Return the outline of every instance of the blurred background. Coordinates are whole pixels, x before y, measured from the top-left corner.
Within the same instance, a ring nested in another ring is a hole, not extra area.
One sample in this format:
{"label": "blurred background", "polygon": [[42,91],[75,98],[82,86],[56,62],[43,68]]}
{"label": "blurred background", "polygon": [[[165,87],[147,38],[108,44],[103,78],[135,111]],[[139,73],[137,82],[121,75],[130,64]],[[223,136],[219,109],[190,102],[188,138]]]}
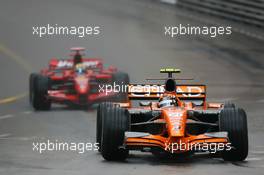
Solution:
{"label": "blurred background", "polygon": [[[264,100],[264,61],[263,57],[264,53],[264,0],[165,0],[161,1],[155,0],[28,0],[21,1],[15,0],[0,0],[0,88],[0,174],[14,175],[47,174],[131,174],[213,174],[262,174],[264,166],[263,108]],[[133,153],[126,163],[113,163],[105,162],[101,156],[93,151],[80,154],[73,152],[49,152],[41,154],[32,151],[32,142],[50,139],[74,142],[95,142],[95,131],[96,111],[65,110],[60,108],[56,108],[48,112],[36,112],[32,110],[28,102],[28,79],[29,73],[38,71],[42,68],[46,67],[50,58],[69,58],[69,48],[76,46],[81,46],[87,48],[86,57],[101,57],[107,65],[115,65],[118,69],[129,73],[132,83],[146,83],[145,78],[162,77],[159,73],[159,68],[168,66],[182,69],[181,77],[193,77],[195,82],[207,84],[208,100],[217,102],[232,101],[246,110],[248,114],[248,120],[250,143],[250,149],[249,156],[246,162],[238,163],[224,162],[220,159],[210,159],[199,157],[184,163],[158,161],[149,154]],[[101,34],[82,38],[74,36],[53,35],[40,38],[32,33],[32,26],[44,26],[48,24],[64,26],[100,26]],[[180,36],[171,38],[164,35],[164,26],[178,26],[178,24],[196,26],[232,26],[232,34],[213,38],[201,35]]]}

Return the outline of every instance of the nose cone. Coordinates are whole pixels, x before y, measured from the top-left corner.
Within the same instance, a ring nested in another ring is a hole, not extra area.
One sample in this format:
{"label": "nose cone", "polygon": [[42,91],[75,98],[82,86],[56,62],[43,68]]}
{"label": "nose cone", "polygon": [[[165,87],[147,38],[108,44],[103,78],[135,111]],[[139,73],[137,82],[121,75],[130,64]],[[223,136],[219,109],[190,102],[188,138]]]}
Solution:
{"label": "nose cone", "polygon": [[79,94],[84,94],[88,92],[88,85],[78,85],[78,91],[77,92],[81,93]]}
{"label": "nose cone", "polygon": [[84,77],[77,77],[75,80],[75,89],[77,93],[82,94],[86,94],[89,90],[88,78]]}
{"label": "nose cone", "polygon": [[179,109],[175,109],[173,110],[165,110],[164,109],[163,114],[165,117],[166,122],[167,120],[169,134],[174,137],[180,137],[184,136],[185,132],[185,128],[186,124],[187,114],[186,110]]}

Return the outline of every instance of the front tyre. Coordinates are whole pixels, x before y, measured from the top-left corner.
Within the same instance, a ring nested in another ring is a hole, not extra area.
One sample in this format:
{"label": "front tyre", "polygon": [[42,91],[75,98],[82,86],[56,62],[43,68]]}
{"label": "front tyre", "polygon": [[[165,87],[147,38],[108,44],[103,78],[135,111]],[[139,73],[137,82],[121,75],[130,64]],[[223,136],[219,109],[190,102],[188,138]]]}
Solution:
{"label": "front tyre", "polygon": [[102,129],[102,120],[103,116],[107,115],[107,109],[108,107],[112,107],[114,104],[110,102],[104,102],[100,104],[99,103],[97,110],[97,115],[96,130],[96,141],[99,145],[99,147],[98,151],[101,152],[101,145]]}
{"label": "front tyre", "polygon": [[119,107],[115,105],[116,106],[108,107],[107,110],[107,115],[104,115],[102,119],[103,120],[102,131],[101,149],[101,153],[104,159],[110,161],[121,161],[126,159],[128,155],[128,150],[124,148],[121,148],[123,145],[125,135],[125,131],[129,130],[129,114],[127,110]]}
{"label": "front tyre", "polygon": [[51,107],[51,102],[48,98],[47,100],[48,90],[50,85],[50,81],[49,77],[48,77],[41,75],[36,75],[36,77],[34,79],[32,93],[32,105],[35,110],[49,110]]}
{"label": "front tyre", "polygon": [[246,114],[244,110],[240,108],[224,108],[220,113],[219,123],[219,127],[220,131],[224,131],[228,132],[229,142],[230,142],[232,147],[230,151],[226,150],[222,152],[222,156],[224,160],[231,161],[241,161],[245,160],[248,154],[248,137],[247,122],[247,118]]}
{"label": "front tyre", "polygon": [[29,101],[32,106],[33,97],[35,95],[33,94],[34,92],[34,85],[35,79],[37,75],[36,73],[31,73],[29,79]]}

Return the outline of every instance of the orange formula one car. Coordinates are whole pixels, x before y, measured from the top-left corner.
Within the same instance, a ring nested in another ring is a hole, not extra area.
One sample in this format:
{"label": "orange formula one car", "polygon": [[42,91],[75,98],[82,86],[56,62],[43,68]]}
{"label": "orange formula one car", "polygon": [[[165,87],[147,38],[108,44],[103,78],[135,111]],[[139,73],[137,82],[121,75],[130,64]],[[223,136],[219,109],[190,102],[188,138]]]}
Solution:
{"label": "orange formula one car", "polygon": [[[130,150],[148,151],[159,157],[170,157],[176,158],[182,155],[189,155],[189,153],[203,152],[216,153],[225,160],[230,161],[242,161],[248,156],[248,144],[247,117],[245,111],[231,103],[210,103],[206,101],[206,85],[184,84],[176,84],[176,79],[172,78],[172,73],[179,73],[180,69],[161,69],[161,73],[168,73],[168,77],[164,85],[139,85],[131,84],[127,86],[129,99],[128,103],[114,103],[106,102],[99,105],[97,117],[97,141],[100,146],[100,151],[104,159],[109,160],[122,160],[126,159]],[[141,100],[138,107],[132,107],[132,100],[136,99]],[[159,101],[152,102],[156,99]]]}

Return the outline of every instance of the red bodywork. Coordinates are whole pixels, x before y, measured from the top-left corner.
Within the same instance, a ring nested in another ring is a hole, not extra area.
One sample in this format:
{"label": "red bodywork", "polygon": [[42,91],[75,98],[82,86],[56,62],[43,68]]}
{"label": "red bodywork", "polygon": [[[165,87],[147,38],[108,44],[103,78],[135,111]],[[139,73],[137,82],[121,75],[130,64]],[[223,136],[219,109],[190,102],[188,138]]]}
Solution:
{"label": "red bodywork", "polygon": [[108,94],[99,91],[99,84],[111,84],[113,74],[118,70],[111,66],[104,70],[103,64],[101,59],[95,58],[82,58],[82,64],[86,66],[86,70],[84,74],[79,74],[74,71],[75,66],[73,59],[65,59],[59,60],[54,58],[50,60],[48,68],[41,70],[41,74],[50,78],[50,87],[46,98],[50,99],[54,103],[82,105],[90,105],[99,102],[116,95],[116,93],[108,93]]}

